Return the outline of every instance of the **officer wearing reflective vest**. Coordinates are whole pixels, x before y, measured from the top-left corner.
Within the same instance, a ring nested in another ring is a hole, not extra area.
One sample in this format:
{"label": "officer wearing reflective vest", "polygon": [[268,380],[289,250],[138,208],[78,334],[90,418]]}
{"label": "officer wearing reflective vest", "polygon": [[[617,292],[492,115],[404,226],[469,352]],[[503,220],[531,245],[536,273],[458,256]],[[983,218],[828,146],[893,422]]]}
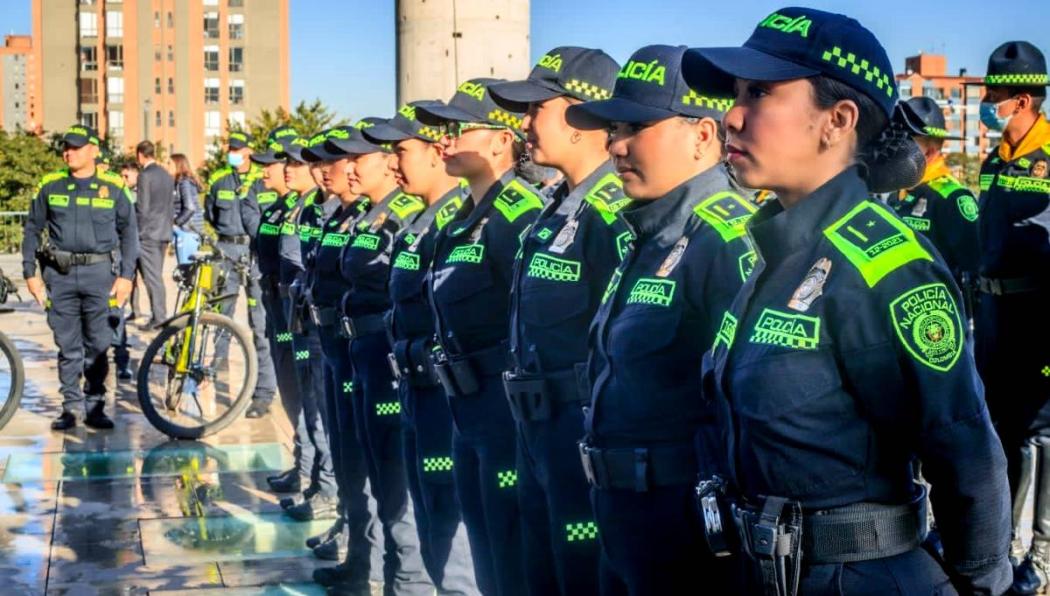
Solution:
{"label": "officer wearing reflective vest", "polygon": [[[1040,111],[1044,104],[1049,77],[1043,52],[1028,42],[1014,41],[1000,45],[990,56],[985,80],[986,92],[981,105],[981,121],[991,130],[1001,132],[1001,143],[990,151],[980,170],[980,251],[979,305],[975,319],[978,364],[988,392],[987,400],[1007,455],[1012,492],[1014,535],[1010,554],[1018,568],[1013,589],[1021,594],[1033,594],[1046,587],[1050,560],[1050,345],[1033,339],[1048,336],[1050,324],[1044,313],[1050,296],[1050,123]],[[1032,544],[1026,556],[1021,540],[1021,520],[1030,482],[1035,486],[1035,509]]]}
{"label": "officer wearing reflective vest", "polygon": [[[107,351],[114,334],[109,322],[111,298],[121,308],[130,294],[138,250],[138,234],[132,198],[119,175],[98,170],[95,163],[100,143],[97,133],[87,126],[73,125],[62,135],[64,168],[43,176],[37,188],[23,229],[22,258],[23,273],[28,290],[38,304],[45,308],[58,350],[58,372],[63,402],[61,414],[50,424],[53,430],[66,430],[76,425],[75,409],[86,402],[85,425],[100,429],[113,429],[113,423],[105,414],[105,381],[109,368]],[[48,239],[43,244],[40,237],[46,230]]]}
{"label": "officer wearing reflective vest", "polygon": [[399,233],[393,243],[389,289],[391,307],[386,316],[391,362],[397,382],[401,408],[403,455],[424,565],[439,594],[478,594],[472,562],[453,481],[452,440],[452,422],[446,396],[436,377],[431,356],[435,344],[433,320],[426,293],[426,276],[431,266],[435,236],[448,225],[462,205],[465,192],[458,179],[447,174],[442,159],[441,130],[418,122],[416,111],[419,106],[440,102],[428,101],[407,103],[391,120],[363,129],[364,137],[375,143],[392,143],[397,156],[396,175],[401,192],[420,197],[428,208]]}
{"label": "officer wearing reflective vest", "polygon": [[[978,205],[973,193],[952,175],[941,151],[946,140],[960,140],[948,134],[942,109],[933,99],[926,97],[914,97],[905,102],[922,124],[911,130],[913,138],[922,150],[926,161],[926,168],[919,185],[893,194],[887,203],[908,226],[926,236],[941,254],[964,294],[976,279],[978,255]],[[967,317],[972,316],[973,310],[968,300]]]}
{"label": "officer wearing reflective vest", "polygon": [[[250,161],[252,138],[246,133],[234,131],[229,133],[227,144],[227,167],[219,168],[208,180],[209,189],[205,199],[204,217],[217,233],[217,247],[232,259],[252,261],[250,245],[260,223],[260,206],[256,198],[257,193],[265,191],[260,168]],[[276,391],[275,373],[265,334],[266,316],[262,301],[257,266],[252,262],[250,274],[244,279],[227,266],[226,285],[222,290],[223,294],[237,294],[243,282],[248,308],[248,318],[259,362],[259,376],[251,405],[246,413],[247,418],[259,418],[267,413]],[[223,314],[232,317],[236,301],[228,300],[223,303]],[[217,353],[224,354],[228,351],[229,338],[221,338],[216,347]]]}
{"label": "officer wearing reflective vest", "polygon": [[591,508],[587,481],[577,459],[577,444],[583,432],[584,410],[590,402],[586,379],[587,332],[609,280],[629,242],[630,232],[615,213],[629,203],[609,156],[606,123],[578,114],[574,120],[566,117],[569,106],[610,97],[620,66],[601,50],[561,46],[544,54],[526,80],[493,85],[490,90],[497,103],[525,114],[522,125],[532,162],[562,171],[564,178],[525,237],[515,264],[511,297],[510,344],[513,368],[505,373],[504,382],[518,432],[518,490],[527,580],[531,594],[585,595],[598,593],[598,533]]}
{"label": "officer wearing reflective vest", "polygon": [[390,258],[395,236],[424,212],[427,206],[421,199],[401,192],[397,185],[394,169],[396,158],[389,144],[375,144],[365,138],[361,132],[383,120],[366,117],[347,138],[331,138],[331,145],[349,155],[347,174],[351,193],[369,198],[376,205],[356,226],[352,239],[341,251],[339,267],[345,292],[340,300],[339,318],[349,342],[350,360],[354,373],[352,397],[357,435],[363,444],[372,494],[376,500],[378,517],[382,526],[384,557],[384,583],[393,594],[430,593],[433,589],[424,571],[414,519],[408,514],[409,499],[400,432],[400,403],[388,356],[390,349],[383,314],[391,307],[387,286],[390,273]]}
{"label": "officer wearing reflective vest", "polygon": [[577,110],[607,123],[610,131],[609,151],[626,193],[635,202],[619,211],[634,236],[606,288],[590,332],[591,405],[586,422],[586,438],[580,445],[583,466],[592,486],[591,497],[602,546],[601,583],[604,593],[666,594],[700,576],[715,594],[726,591],[724,571],[703,550],[692,494],[698,469],[694,437],[702,425],[710,425],[711,415],[695,394],[701,382],[699,365],[705,344],[718,329],[718,315],[729,303],[751,266],[751,255],[743,238],[743,224],[755,209],[723,168],[719,120],[731,103],[727,98],[696,93],[685,84],[680,71],[684,47],[656,45],[639,48],[619,72],[612,98],[572,107],[569,114]]}
{"label": "officer wearing reflective vest", "polygon": [[443,155],[447,174],[465,179],[471,191],[458,215],[438,233],[428,285],[438,344],[436,371],[448,395],[454,426],[452,453],[454,476],[468,533],[478,586],[483,593],[518,594],[526,591],[517,500],[516,444],[515,431],[501,377],[508,364],[509,296],[515,256],[520,247],[520,238],[544,205],[534,188],[514,173],[524,151],[520,128],[522,114],[499,106],[493,101],[488,88],[499,80],[473,79],[461,83],[448,104],[420,106],[415,113],[423,124],[444,126]]}
{"label": "officer wearing reflective vest", "polygon": [[[712,354],[705,357],[703,396],[718,407],[721,437],[702,437],[724,447],[724,458],[704,458],[704,480],[698,488],[709,537],[720,551],[741,553],[746,571],[739,592],[753,594],[867,594],[1002,593],[1009,585],[1009,506],[1003,451],[988,416],[954,277],[932,244],[868,194],[914,186],[922,177],[923,159],[908,130],[896,123],[898,95],[888,55],[873,34],[851,17],[805,8],[783,8],[763,19],[743,47],[690,50],[684,64],[691,85],[704,92],[736,91],[735,103],[723,119],[729,163],[741,184],[775,192],[745,226],[756,256],[753,271],[721,319]],[[912,479],[915,459],[922,462],[945,555],[921,547],[926,534],[926,491]],[[731,514],[722,496],[726,489],[737,503]],[[730,534],[741,537],[739,546],[720,542]]]}

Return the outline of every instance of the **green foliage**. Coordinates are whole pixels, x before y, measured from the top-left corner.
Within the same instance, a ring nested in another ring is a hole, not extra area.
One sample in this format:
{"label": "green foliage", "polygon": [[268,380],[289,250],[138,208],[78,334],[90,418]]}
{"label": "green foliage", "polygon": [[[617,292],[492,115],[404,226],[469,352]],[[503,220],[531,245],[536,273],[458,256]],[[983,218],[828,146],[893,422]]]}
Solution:
{"label": "green foliage", "polygon": [[64,166],[59,152],[54,149],[55,134],[49,142],[25,131],[8,132],[0,129],[0,211],[23,211],[27,210],[40,179],[46,174]]}
{"label": "green foliage", "polygon": [[979,174],[982,160],[979,156],[960,153],[949,153],[945,155],[947,164],[954,172],[957,171],[962,174],[959,178],[961,183],[972,191],[976,196],[979,192]]}

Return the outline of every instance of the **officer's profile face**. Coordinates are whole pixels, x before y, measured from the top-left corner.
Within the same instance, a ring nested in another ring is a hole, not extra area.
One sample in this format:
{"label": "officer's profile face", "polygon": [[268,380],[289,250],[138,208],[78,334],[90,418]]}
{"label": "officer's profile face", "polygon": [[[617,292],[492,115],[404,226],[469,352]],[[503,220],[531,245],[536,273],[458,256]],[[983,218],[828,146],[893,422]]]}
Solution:
{"label": "officer's profile face", "polygon": [[381,152],[367,153],[350,157],[346,178],[349,184],[350,191],[356,195],[364,195],[376,200],[383,198],[374,195],[393,180],[394,175],[391,169],[391,160],[397,158],[390,154]]}
{"label": "officer's profile face", "polygon": [[308,164],[291,160],[286,163],[285,168],[284,175],[286,186],[290,189],[299,192],[303,192],[311,189],[315,184]]}
{"label": "officer's profile face", "polygon": [[323,173],[321,166],[321,162],[311,162],[309,165],[309,171],[312,178],[315,186],[324,186]]}
{"label": "officer's profile face", "polygon": [[264,184],[268,190],[273,190],[285,187],[284,177],[285,175],[285,164],[282,160],[274,163],[266,165],[263,169],[263,176]]}
{"label": "officer's profile face", "polygon": [[567,121],[566,112],[574,101],[564,96],[558,96],[542,102],[531,103],[523,119],[522,128],[526,138],[526,148],[534,162],[540,165],[554,167],[564,165],[565,161],[572,158],[574,146],[572,142],[572,136],[579,133]]}
{"label": "officer's profile face", "polygon": [[710,117],[698,120],[679,117],[671,117],[659,121],[643,123],[614,122],[610,127],[609,152],[624,184],[624,190],[628,196],[640,200],[653,200],[663,196],[682,183],[703,171],[704,150],[698,149],[698,143],[706,144],[709,159],[718,160],[717,124]]}
{"label": "officer's profile face", "polygon": [[322,162],[321,167],[324,188],[329,194],[342,195],[349,191],[349,185],[347,179],[347,169],[349,162],[349,158],[343,158],[330,161]]}
{"label": "officer's profile face", "polygon": [[395,150],[397,157],[395,168],[395,176],[398,184],[406,194],[428,195],[432,184],[438,174],[443,174],[444,168],[440,152],[437,145],[414,138],[410,138],[397,143]]}
{"label": "officer's profile face", "polygon": [[68,144],[64,144],[62,156],[64,161],[71,170],[76,171],[85,170],[94,165],[98,152],[98,147],[90,142],[80,147],[74,147]]}
{"label": "officer's profile face", "polygon": [[447,175],[468,178],[482,174],[495,172],[500,173],[513,166],[513,145],[515,141],[514,133],[508,129],[470,128],[454,136],[448,135],[442,138],[443,157]]}

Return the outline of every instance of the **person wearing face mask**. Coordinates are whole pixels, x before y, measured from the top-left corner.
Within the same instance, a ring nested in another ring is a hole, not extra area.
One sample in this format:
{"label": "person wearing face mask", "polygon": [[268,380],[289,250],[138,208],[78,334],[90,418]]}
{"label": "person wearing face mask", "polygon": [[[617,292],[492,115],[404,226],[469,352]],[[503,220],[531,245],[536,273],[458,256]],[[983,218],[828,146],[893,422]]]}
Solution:
{"label": "person wearing face mask", "polygon": [[587,481],[576,457],[589,395],[586,388],[587,332],[609,280],[632,235],[615,213],[630,203],[607,152],[608,134],[604,122],[578,114],[572,119],[566,114],[572,105],[610,97],[620,66],[603,51],[576,47],[558,47],[543,55],[526,80],[492,85],[491,93],[498,104],[525,115],[522,125],[532,162],[564,173],[564,179],[550,195],[551,199],[525,237],[515,264],[511,294],[510,347],[513,367],[504,374],[504,383],[518,431],[517,464],[519,501],[528,587],[531,594],[585,595],[598,593],[598,535],[590,503]]}
{"label": "person wearing face mask", "polygon": [[[987,389],[987,400],[1007,454],[1013,499],[1014,538],[1011,545],[1011,557],[1017,567],[1014,589],[1018,594],[1033,594],[1045,588],[1050,570],[1050,346],[1030,339],[1050,335],[1050,323],[1044,315],[1050,296],[1050,180],[1040,174],[1050,156],[1050,122],[1039,112],[1045,101],[1048,78],[1046,60],[1038,48],[1025,41],[1012,41],[999,46],[990,56],[985,80],[986,92],[981,105],[981,122],[1002,134],[1001,143],[989,153],[980,170],[980,252],[979,305],[975,319],[978,364]],[[1034,536],[1027,555],[1021,541],[1020,524],[1034,469],[1035,498]]]}
{"label": "person wearing face mask", "polygon": [[535,219],[544,203],[535,189],[515,174],[514,167],[525,153],[520,130],[522,114],[499,106],[493,101],[488,87],[500,80],[481,78],[462,82],[448,104],[419,106],[415,114],[424,125],[445,127],[442,157],[448,175],[465,179],[471,193],[456,217],[437,234],[427,289],[436,331],[435,370],[447,394],[453,421],[452,468],[470,544],[478,587],[483,594],[519,595],[526,591],[516,490],[515,431],[501,376],[508,364],[509,298],[515,255],[520,247],[520,237]]}
{"label": "person wearing face mask", "polygon": [[478,595],[465,531],[452,478],[452,422],[445,393],[437,379],[430,355],[435,344],[433,319],[426,295],[426,277],[430,269],[436,235],[448,225],[462,206],[465,192],[458,179],[447,174],[442,160],[441,131],[418,121],[415,110],[421,106],[441,102],[425,101],[403,105],[393,119],[362,130],[365,137],[375,143],[392,143],[397,157],[394,172],[402,192],[417,196],[427,204],[427,209],[399,233],[393,243],[389,289],[391,307],[386,316],[387,330],[391,345],[390,360],[397,382],[401,406],[403,454],[424,565],[439,595]]}
{"label": "person wearing face mask", "polygon": [[742,225],[755,211],[723,167],[719,120],[732,102],[724,96],[698,94],[687,87],[680,72],[684,46],[651,45],[637,50],[619,72],[611,98],[570,107],[570,118],[578,111],[608,124],[609,151],[626,195],[634,201],[619,212],[633,235],[605,290],[590,330],[590,406],[579,451],[588,482],[601,545],[600,583],[603,594],[670,594],[700,575],[711,593],[726,593],[726,571],[703,551],[692,495],[698,469],[695,436],[712,416],[696,396],[700,383],[700,357],[719,329],[720,316],[751,268]]}
{"label": "person wearing face mask", "polygon": [[[217,235],[216,246],[232,259],[247,259],[251,261],[251,272],[244,287],[248,310],[248,318],[258,359],[259,375],[251,404],[245,415],[249,418],[259,418],[267,413],[276,391],[276,379],[266,334],[266,315],[262,300],[258,269],[251,245],[260,223],[260,207],[256,197],[259,192],[264,192],[261,169],[250,161],[252,138],[245,133],[234,131],[229,134],[227,145],[227,167],[222,168],[211,175],[205,202],[204,218],[213,227]],[[237,294],[241,291],[242,277],[227,266],[225,287],[221,289],[223,294]],[[228,352],[229,338],[220,338],[216,344],[216,354],[223,355]],[[233,317],[236,300],[228,300],[223,303],[223,314]]]}
{"label": "person wearing face mask", "polygon": [[[776,595],[907,594],[1000,594],[1009,587],[1009,504],[1004,455],[987,411],[954,277],[935,247],[869,194],[913,186],[921,179],[924,160],[904,125],[889,57],[874,35],[851,17],[807,8],[782,8],[763,19],[743,47],[691,49],[684,63],[690,85],[702,92],[735,91],[735,103],[724,117],[729,163],[741,185],[775,193],[745,225],[755,257],[753,271],[725,313],[712,349],[704,358],[702,398],[718,410],[720,450],[709,449],[698,489],[710,542],[722,552],[740,552],[744,572],[739,593]],[[943,556],[922,546],[926,533],[926,490],[914,481],[913,464],[921,461],[943,547]],[[731,533],[740,543],[719,543]]]}

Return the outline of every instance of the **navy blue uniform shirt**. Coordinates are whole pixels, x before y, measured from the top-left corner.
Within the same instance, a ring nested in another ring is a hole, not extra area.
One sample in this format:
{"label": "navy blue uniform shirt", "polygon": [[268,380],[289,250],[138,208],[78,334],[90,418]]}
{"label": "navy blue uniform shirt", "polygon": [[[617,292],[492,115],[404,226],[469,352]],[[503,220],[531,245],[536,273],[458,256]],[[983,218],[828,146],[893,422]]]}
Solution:
{"label": "navy blue uniform shirt", "polygon": [[209,180],[209,189],[205,199],[204,217],[212,226],[218,234],[226,236],[254,235],[260,223],[260,209],[255,193],[264,191],[261,168],[252,162],[250,169],[244,175],[229,167],[224,167],[212,174]]}
{"label": "navy blue uniform shirt", "polygon": [[298,200],[298,195],[294,191],[289,193],[269,203],[262,213],[259,228],[255,238],[256,253],[260,272],[263,276],[279,276],[281,259],[280,242],[283,224],[289,211],[294,208]]}
{"label": "navy blue uniform shirt", "polygon": [[352,238],[355,231],[354,227],[369,211],[371,204],[367,197],[356,197],[352,203],[345,205],[336,200],[338,206],[322,227],[322,233],[319,241],[313,249],[308,274],[308,286],[312,303],[316,306],[330,307],[337,306],[346,288],[346,284],[340,274],[340,264],[342,252]]}

